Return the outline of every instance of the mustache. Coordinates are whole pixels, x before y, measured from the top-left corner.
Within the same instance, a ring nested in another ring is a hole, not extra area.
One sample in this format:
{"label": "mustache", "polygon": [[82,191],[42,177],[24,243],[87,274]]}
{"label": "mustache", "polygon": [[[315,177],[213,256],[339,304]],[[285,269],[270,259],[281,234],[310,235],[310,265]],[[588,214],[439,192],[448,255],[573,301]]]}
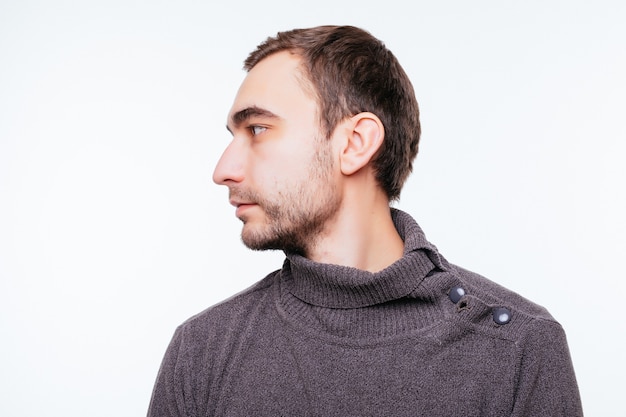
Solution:
{"label": "mustache", "polygon": [[289,216],[289,214],[282,211],[280,206],[269,199],[260,195],[259,193],[250,190],[233,187],[229,189],[229,201],[236,201],[242,203],[251,203],[255,204],[261,208],[269,218],[278,219],[284,216]]}
{"label": "mustache", "polygon": [[242,201],[252,203],[260,204],[264,200],[255,192],[250,190],[246,190],[238,188],[229,188],[229,199],[232,200]]}

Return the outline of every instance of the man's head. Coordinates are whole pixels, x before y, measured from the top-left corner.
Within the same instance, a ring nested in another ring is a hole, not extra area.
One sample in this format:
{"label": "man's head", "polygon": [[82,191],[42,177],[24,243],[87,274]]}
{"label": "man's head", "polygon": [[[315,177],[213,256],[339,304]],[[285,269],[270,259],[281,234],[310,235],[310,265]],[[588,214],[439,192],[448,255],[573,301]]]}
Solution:
{"label": "man's head", "polygon": [[249,71],[266,57],[280,51],[289,51],[302,57],[302,72],[318,102],[321,127],[326,137],[330,136],[339,122],[346,118],[362,112],[370,112],[381,118],[386,136],[372,162],[377,180],[390,201],[399,198],[402,187],[412,170],[412,163],[417,154],[420,135],[419,109],[411,82],[395,57],[382,42],[364,30],[350,26],[321,26],[308,29],[297,29],[279,33],[258,46],[245,60],[244,68]]}
{"label": "man's head", "polygon": [[279,249],[306,254],[321,238],[332,233],[344,201],[359,199],[362,194],[351,192],[352,198],[344,200],[346,190],[360,178],[369,178],[367,187],[388,200],[397,198],[416,154],[419,137],[418,109],[410,82],[391,53],[379,41],[360,29],[349,27],[322,27],[282,33],[259,46],[244,63],[248,73],[238,92],[229,115],[227,127],[234,137],[215,168],[214,181],[229,188],[231,204],[237,207],[237,215],[244,223],[242,238],[245,244],[252,249]]}

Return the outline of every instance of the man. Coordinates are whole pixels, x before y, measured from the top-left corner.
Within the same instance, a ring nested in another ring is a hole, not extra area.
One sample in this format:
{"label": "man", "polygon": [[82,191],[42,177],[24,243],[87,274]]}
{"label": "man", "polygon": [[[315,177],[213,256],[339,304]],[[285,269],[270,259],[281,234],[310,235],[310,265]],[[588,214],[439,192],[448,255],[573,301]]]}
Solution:
{"label": "man", "polygon": [[417,104],[410,81],[392,53],[378,40],[359,28],[327,26],[281,33],[260,45],[244,62],[248,73],[238,92],[226,123],[232,139],[214,170],[214,182],[226,186],[237,216],[243,223],[242,240],[251,250],[280,249],[286,253],[285,265],[244,292],[189,319],[176,330],[156,381],[148,416],[581,416],[580,400],[564,332],[546,310],[480,276],[448,263],[409,215],[390,207],[389,203],[398,198],[418,150],[420,128]]}

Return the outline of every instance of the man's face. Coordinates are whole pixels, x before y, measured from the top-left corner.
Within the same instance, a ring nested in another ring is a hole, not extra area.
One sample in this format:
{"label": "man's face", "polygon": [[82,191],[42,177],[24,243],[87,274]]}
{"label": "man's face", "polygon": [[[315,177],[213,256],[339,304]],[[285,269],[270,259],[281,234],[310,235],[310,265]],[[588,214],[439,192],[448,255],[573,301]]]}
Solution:
{"label": "man's face", "polygon": [[335,180],[335,165],[332,159],[331,142],[323,137],[319,126],[316,100],[303,87],[302,76],[298,70],[300,58],[287,52],[279,52],[263,59],[249,72],[238,92],[228,118],[227,127],[234,137],[216,165],[213,180],[218,184],[228,186],[230,203],[236,207],[236,215],[243,223],[242,240],[251,250],[278,249],[305,254],[311,249],[339,208],[340,199]]}

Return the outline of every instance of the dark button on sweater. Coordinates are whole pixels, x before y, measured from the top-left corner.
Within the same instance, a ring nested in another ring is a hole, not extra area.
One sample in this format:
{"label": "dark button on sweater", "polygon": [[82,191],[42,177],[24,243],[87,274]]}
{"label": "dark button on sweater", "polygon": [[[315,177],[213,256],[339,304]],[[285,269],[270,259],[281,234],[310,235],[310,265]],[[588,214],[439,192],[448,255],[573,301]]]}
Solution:
{"label": "dark button on sweater", "polygon": [[456,305],[465,294],[465,290],[462,287],[456,286],[450,290],[448,295],[449,295],[450,300]]}
{"label": "dark button on sweater", "polygon": [[502,325],[509,323],[511,319],[511,312],[507,309],[502,307],[498,307],[493,309],[493,319],[497,324]]}

